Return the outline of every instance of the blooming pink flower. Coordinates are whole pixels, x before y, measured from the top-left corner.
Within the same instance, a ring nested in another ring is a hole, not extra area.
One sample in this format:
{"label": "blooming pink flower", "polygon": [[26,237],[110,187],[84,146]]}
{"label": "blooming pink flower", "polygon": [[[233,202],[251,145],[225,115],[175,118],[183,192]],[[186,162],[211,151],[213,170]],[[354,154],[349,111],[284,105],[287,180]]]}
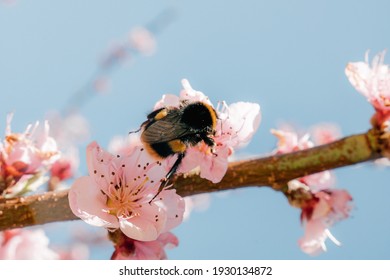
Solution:
{"label": "blooming pink flower", "polygon": [[0,233],[0,259],[17,260],[17,259],[22,260],[32,259],[41,260],[58,259],[58,255],[48,247],[49,243],[49,240],[46,236],[43,230],[39,229],[34,230],[18,229],[14,229],[12,230],[6,230]]}
{"label": "blooming pink flower", "polygon": [[366,97],[369,102],[373,105],[376,111],[374,118],[375,123],[379,125],[390,118],[390,73],[389,66],[384,64],[385,51],[382,51],[374,57],[370,66],[368,56],[368,52],[366,52],[365,58],[365,62],[352,62],[347,64],[345,72],[350,82],[355,88],[359,92]]}
{"label": "blooming pink flower", "polygon": [[317,255],[328,250],[325,244],[326,239],[329,238],[332,242],[338,246],[341,246],[341,244],[331,233],[324,223],[319,220],[306,223],[305,228],[305,233],[303,237],[297,242],[304,253],[311,255]]}
{"label": "blooming pink flower", "polygon": [[101,149],[96,142],[92,142],[87,148],[87,163],[89,175],[77,179],[72,186],[69,193],[69,203],[74,214],[90,224],[96,226],[102,226],[109,229],[119,229],[128,237],[136,240],[145,241],[156,240],[160,234],[166,232],[181,223],[184,210],[184,200],[173,190],[164,189],[157,198],[151,201],[159,188],[160,180],[164,177],[166,172],[159,162],[154,161],[143,148],[134,149],[133,154],[124,156],[119,155],[115,156]]}
{"label": "blooming pink flower", "polygon": [[73,177],[74,176],[79,165],[78,151],[76,149],[72,149],[70,148],[65,155],[64,153],[61,158],[60,158],[52,164],[50,171],[52,179],[53,178],[57,178],[58,181],[63,181]]}
{"label": "blooming pink flower", "polygon": [[[348,218],[351,208],[349,204],[352,198],[348,192],[344,190],[333,189],[335,180],[333,174],[329,171],[325,171],[292,180],[288,183],[288,188],[290,193],[301,189],[314,197],[306,201],[302,204],[297,204],[302,208],[301,219],[305,227],[305,234],[298,242],[300,247],[305,253],[313,255],[326,251],[325,242],[327,238],[331,239],[335,244],[340,245],[330,232],[329,228],[337,221]],[[300,138],[294,131],[272,130],[273,134],[278,137],[279,141],[273,154],[280,154],[297,151],[309,148],[315,146],[310,140],[309,133]],[[326,137],[321,141],[328,141],[330,137]]]}
{"label": "blooming pink flower", "polygon": [[45,122],[43,128],[39,126],[38,121],[34,126],[29,125],[24,133],[11,133],[11,125],[12,115],[8,115],[4,142],[0,146],[0,194],[10,197],[29,191],[35,190],[40,184],[46,181],[42,175],[60,156],[56,142],[53,138],[49,136],[49,127],[48,122]]}
{"label": "blooming pink flower", "polygon": [[65,154],[64,152],[58,160],[53,163],[50,169],[50,177],[48,183],[48,190],[52,191],[57,190],[64,189],[68,189],[69,187],[65,181],[71,178],[75,177],[79,163],[78,150],[72,147],[68,147],[68,149]]}
{"label": "blooming pink flower", "polygon": [[314,143],[310,140],[310,135],[306,134],[300,138],[298,136],[296,132],[290,131],[271,129],[271,133],[278,138],[278,140],[277,147],[273,154],[281,154],[293,152],[310,148],[314,147]]}
{"label": "blooming pink flower", "polygon": [[[310,135],[306,134],[300,138],[295,132],[291,131],[277,130],[274,129],[270,132],[278,138],[277,148],[272,152],[275,154],[281,154],[293,152],[310,148],[314,147],[314,143],[310,139]],[[324,171],[318,173],[306,176],[293,180],[288,183],[289,187],[294,189],[298,186],[302,187],[302,184],[312,191],[318,191],[329,188],[333,187],[335,182],[335,178],[332,172],[328,171]]]}
{"label": "blooming pink flower", "polygon": [[[200,177],[207,179],[215,183],[221,181],[226,172],[228,165],[228,159],[233,153],[236,148],[240,148],[248,143],[259,126],[261,118],[259,105],[254,103],[244,102],[234,103],[228,106],[226,103],[222,102],[222,108],[216,108],[218,118],[216,128],[216,133],[213,138],[216,145],[212,153],[208,146],[202,142],[195,146],[188,149],[178,172],[183,173],[191,171],[195,168],[199,168],[200,172]],[[181,102],[185,100],[192,102],[201,101],[213,106],[208,97],[201,92],[194,90],[186,79],[182,79],[182,84],[184,89],[181,91],[179,96],[169,95],[164,95],[162,99],[156,103],[154,109],[165,107],[179,107]],[[175,157],[167,160],[169,167],[173,164]]]}
{"label": "blooming pink flower", "polygon": [[116,260],[161,260],[168,259],[164,248],[172,248],[178,246],[178,240],[176,236],[169,232],[167,232],[160,235],[157,240],[151,241],[139,241],[126,237],[123,238],[120,243],[115,246],[115,250],[111,258],[111,259]]}
{"label": "blooming pink flower", "polygon": [[353,200],[348,192],[344,190],[334,190],[322,191],[315,194],[312,200],[307,202],[307,205],[302,208],[301,220],[305,225],[305,236],[299,240],[299,244],[302,250],[307,253],[313,255],[321,252],[326,251],[325,241],[328,237],[337,245],[341,244],[331,234],[328,228],[329,228],[336,222],[348,218],[351,208],[349,203]]}

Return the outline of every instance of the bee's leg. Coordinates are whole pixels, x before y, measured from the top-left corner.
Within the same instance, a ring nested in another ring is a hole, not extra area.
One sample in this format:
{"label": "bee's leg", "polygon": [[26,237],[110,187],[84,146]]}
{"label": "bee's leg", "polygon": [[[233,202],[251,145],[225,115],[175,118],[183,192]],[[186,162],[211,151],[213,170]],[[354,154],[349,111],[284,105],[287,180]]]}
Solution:
{"label": "bee's leg", "polygon": [[214,151],[215,143],[214,139],[211,138],[207,136],[203,136],[202,139],[206,145],[210,147],[211,152],[214,156],[218,156],[217,155]]}
{"label": "bee's leg", "polygon": [[165,177],[165,178],[162,179],[161,183],[156,195],[151,199],[149,203],[151,203],[161,192],[167,185],[169,180],[172,175],[174,175],[181,163],[185,155],[185,153],[179,153],[177,158],[175,162]]}
{"label": "bee's leg", "polygon": [[140,127],[140,128],[134,131],[130,131],[128,134],[138,133],[141,129],[143,127]]}
{"label": "bee's leg", "polygon": [[207,136],[203,136],[202,134],[201,138],[202,136],[202,140],[206,143],[205,144],[212,148],[213,147],[215,146],[215,142],[214,139],[211,138]]}
{"label": "bee's leg", "polygon": [[168,173],[167,174],[165,178],[165,180],[167,180],[176,172],[182,161],[185,155],[185,153],[179,153],[177,158],[175,162]]}

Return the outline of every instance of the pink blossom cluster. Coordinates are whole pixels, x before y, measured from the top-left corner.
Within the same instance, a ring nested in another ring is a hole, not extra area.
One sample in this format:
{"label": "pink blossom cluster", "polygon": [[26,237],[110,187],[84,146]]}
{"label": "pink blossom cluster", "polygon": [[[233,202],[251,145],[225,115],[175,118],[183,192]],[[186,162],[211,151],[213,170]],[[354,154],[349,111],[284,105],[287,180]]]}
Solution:
{"label": "pink blossom cluster", "polygon": [[379,126],[381,125],[390,118],[390,70],[388,65],[384,64],[385,51],[382,51],[373,58],[370,65],[367,51],[366,53],[364,62],[351,62],[347,64],[345,72],[350,82],[355,88],[360,93],[366,97],[368,101],[372,104],[376,112],[372,120],[373,124]]}
{"label": "pink blossom cluster", "polygon": [[[339,190],[334,188],[334,177],[330,171],[324,171],[319,173],[302,177],[288,182],[288,188],[287,195],[296,191],[303,191],[311,194],[309,199],[296,204],[292,201],[292,205],[298,205],[301,209],[301,221],[304,225],[305,229],[305,234],[298,242],[300,247],[305,253],[313,255],[326,251],[325,241],[328,238],[338,245],[341,243],[331,234],[329,229],[334,223],[340,220],[348,218],[351,208],[350,203],[352,198],[346,190]],[[306,149],[314,146],[309,134],[299,137],[294,131],[272,130],[272,132],[279,140],[274,154],[280,154]],[[331,133],[339,130],[329,125],[322,128],[318,127],[314,130],[327,137],[319,138],[326,142],[339,136]],[[326,132],[327,128],[332,129]]]}
{"label": "pink blossom cluster", "polygon": [[[228,105],[223,101],[215,109],[218,117],[214,139],[216,146],[212,152],[208,146],[202,142],[200,144],[188,149],[178,172],[186,173],[198,167],[200,177],[204,178],[216,183],[221,181],[227,170],[229,157],[232,156],[235,150],[248,144],[259,126],[261,118],[260,107],[257,103],[239,102]],[[188,80],[184,79],[182,81],[183,89],[178,96],[170,94],[164,95],[161,100],[156,103],[153,109],[158,109],[162,107],[179,107],[182,101],[194,102],[199,101],[204,102],[212,106],[213,105],[207,96],[201,92],[193,89]],[[174,157],[167,161],[169,167],[173,165]]]}
{"label": "pink blossom cluster", "polygon": [[7,260],[25,260],[29,259],[42,260],[58,259],[60,257],[56,252],[49,248],[49,240],[42,229],[29,230],[23,229],[15,229],[11,230],[7,230],[0,232],[0,259]]}
{"label": "pink blossom cluster", "polygon": [[350,202],[352,201],[351,195],[346,190],[330,189],[314,192],[313,193],[313,198],[302,206],[301,220],[305,226],[305,235],[298,241],[301,248],[305,253],[313,255],[323,252],[327,250],[325,243],[327,237],[337,245],[342,245],[331,233],[329,229],[335,222],[348,218],[351,210]]}
{"label": "pink blossom cluster", "polygon": [[[87,159],[88,175],[77,179],[73,184],[69,193],[69,202],[73,213],[91,225],[104,227],[113,232],[119,230],[123,233],[124,237],[116,241],[115,251],[113,255],[114,260],[126,258],[133,259],[161,259],[166,258],[164,249],[167,244],[178,245],[177,239],[169,231],[182,222],[185,209],[185,203],[183,198],[176,194],[176,190],[168,188],[163,189],[157,198],[153,199],[168,171],[175,160],[175,155],[161,162],[148,153],[139,139],[139,135],[132,134],[128,141],[114,140],[111,148],[116,154],[105,151],[96,142],[92,142],[87,148]],[[229,106],[224,103],[216,109],[218,116],[218,122],[214,139],[216,146],[213,152],[203,142],[189,148],[179,171],[187,172],[199,167],[201,177],[206,178],[214,182],[219,182],[227,171],[228,157],[233,153],[235,149],[243,146],[249,142],[260,122],[260,106],[252,103],[239,102]],[[184,99],[189,102],[202,101],[212,105],[208,98],[201,92],[193,90],[188,81],[183,79],[183,89],[179,96],[166,95],[156,104],[155,109],[165,106],[179,106]]]}
{"label": "pink blossom cluster", "polygon": [[111,258],[111,259],[116,260],[164,260],[168,258],[165,251],[166,248],[170,249],[176,247],[178,244],[178,240],[176,236],[170,232],[165,232],[158,236],[156,240],[144,242],[132,239],[124,235],[115,246],[115,250]]}
{"label": "pink blossom cluster", "polygon": [[54,162],[59,159],[60,155],[58,150],[56,141],[49,134],[49,125],[47,121],[41,127],[38,122],[33,125],[28,125],[26,129],[23,133],[15,133],[11,131],[11,125],[12,115],[7,116],[7,122],[4,140],[0,144],[0,196],[11,197],[23,194],[23,193],[36,190],[39,186],[46,182],[48,178],[44,176]]}
{"label": "pink blossom cluster", "polygon": [[81,177],[75,180],[69,193],[69,202],[73,213],[91,225],[104,227],[112,231],[119,229],[129,238],[140,241],[152,241],[157,239],[161,233],[167,232],[181,223],[184,210],[184,201],[173,189],[163,190],[157,199],[150,201],[157,192],[162,178],[164,178],[166,172],[161,162],[155,160],[141,147],[136,146],[128,155],[114,155],[102,149],[96,142],[92,142],[87,148],[87,164],[89,176]]}

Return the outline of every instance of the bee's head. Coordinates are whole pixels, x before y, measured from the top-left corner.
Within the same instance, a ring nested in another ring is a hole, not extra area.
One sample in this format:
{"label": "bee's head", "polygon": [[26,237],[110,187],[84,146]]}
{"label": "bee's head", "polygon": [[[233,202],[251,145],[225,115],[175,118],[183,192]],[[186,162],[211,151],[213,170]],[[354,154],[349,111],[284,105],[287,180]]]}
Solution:
{"label": "bee's head", "polygon": [[194,102],[196,103],[191,103],[187,105],[182,108],[182,114],[181,121],[187,125],[192,129],[197,132],[202,132],[213,135],[215,133],[215,129],[216,125],[217,115],[214,109],[209,105],[205,103],[201,102]]}

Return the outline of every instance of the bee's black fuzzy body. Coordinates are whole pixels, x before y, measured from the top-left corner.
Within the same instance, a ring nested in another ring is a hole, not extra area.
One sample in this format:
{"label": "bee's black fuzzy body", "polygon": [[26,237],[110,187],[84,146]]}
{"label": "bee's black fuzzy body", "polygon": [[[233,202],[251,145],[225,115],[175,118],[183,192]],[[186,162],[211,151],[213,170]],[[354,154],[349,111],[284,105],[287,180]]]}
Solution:
{"label": "bee's black fuzzy body", "polygon": [[[177,159],[166,176],[165,183],[176,171],[185,155],[187,149],[203,141],[208,146],[212,149],[215,144],[213,138],[215,131],[218,116],[212,106],[204,102],[183,102],[179,107],[163,107],[152,112],[147,116],[147,120],[141,125],[141,140],[150,154],[156,158],[163,159],[176,154],[178,155]],[[163,182],[159,192],[162,190],[164,182]]]}

